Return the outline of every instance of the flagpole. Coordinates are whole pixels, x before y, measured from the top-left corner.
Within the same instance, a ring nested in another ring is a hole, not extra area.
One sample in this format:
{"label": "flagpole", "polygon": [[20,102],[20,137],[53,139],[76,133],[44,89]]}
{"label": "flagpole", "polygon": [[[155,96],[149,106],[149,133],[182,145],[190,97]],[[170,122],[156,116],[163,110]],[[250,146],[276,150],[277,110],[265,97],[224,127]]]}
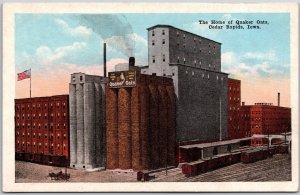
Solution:
{"label": "flagpole", "polygon": [[31,67],[30,70],[30,99],[31,97],[31,78],[32,76],[31,71]]}

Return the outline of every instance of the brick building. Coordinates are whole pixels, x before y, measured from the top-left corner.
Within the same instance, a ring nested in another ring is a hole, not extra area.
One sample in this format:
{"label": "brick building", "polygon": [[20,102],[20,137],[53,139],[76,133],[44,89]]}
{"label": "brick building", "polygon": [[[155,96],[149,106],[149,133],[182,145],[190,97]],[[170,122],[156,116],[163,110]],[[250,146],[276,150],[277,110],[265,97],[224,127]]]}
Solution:
{"label": "brick building", "polygon": [[63,166],[68,165],[69,153],[69,95],[59,95],[58,96],[29,98],[23,99],[15,99],[15,143],[16,159],[30,161],[45,164],[50,164],[58,166]]}
{"label": "brick building", "polygon": [[228,139],[236,139],[245,137],[248,134],[244,131],[246,130],[243,126],[241,118],[242,117],[244,118],[241,111],[241,81],[239,80],[229,78],[228,81],[228,109],[227,107],[228,113],[228,121],[227,125],[228,125],[227,129],[228,133]]}
{"label": "brick building", "polygon": [[[271,135],[278,135],[287,132],[291,132],[291,108],[285,107],[275,106],[270,103],[255,103],[255,105],[249,105],[245,106],[245,105],[241,107],[242,112],[242,116],[246,117],[241,120],[244,124],[244,128],[250,129],[251,136],[255,134],[266,135],[270,134]],[[262,139],[253,139],[252,142],[253,145],[258,145],[263,144],[266,142]]]}
{"label": "brick building", "polygon": [[175,152],[176,142],[175,138],[176,134],[175,123],[175,94],[172,79],[164,77],[160,77],[151,75],[144,75],[136,71],[136,85],[132,87],[122,87],[112,88],[109,83],[106,87],[106,123],[107,169],[120,169],[147,170],[155,169],[176,164],[176,157]]}
{"label": "brick building", "polygon": [[227,138],[227,104],[228,74],[221,72],[221,43],[200,36],[174,27],[169,25],[156,25],[147,29],[148,31],[148,65],[142,68],[142,74],[163,76],[172,78],[174,83],[174,88],[177,99],[176,104],[176,140],[181,144],[193,141],[200,142],[211,140],[218,140]]}

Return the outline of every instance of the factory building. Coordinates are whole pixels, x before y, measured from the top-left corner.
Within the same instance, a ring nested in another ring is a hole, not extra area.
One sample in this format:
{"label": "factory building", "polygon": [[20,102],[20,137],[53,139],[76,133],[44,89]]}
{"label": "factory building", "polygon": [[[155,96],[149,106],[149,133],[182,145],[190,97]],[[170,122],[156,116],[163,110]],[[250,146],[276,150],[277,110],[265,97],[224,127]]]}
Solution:
{"label": "factory building", "polygon": [[[136,171],[141,170],[150,170],[173,165],[176,165],[176,160],[175,149],[176,145],[175,110],[175,96],[173,83],[171,78],[140,74],[138,69],[132,70],[132,64],[129,71],[113,72],[109,73],[109,82],[106,88],[106,132],[107,154],[107,169],[132,169]],[[126,83],[121,86],[120,83]]]}
{"label": "factory building", "polygon": [[227,104],[228,74],[221,72],[221,43],[205,38],[183,30],[167,25],[158,25],[148,28],[148,66],[142,67],[142,74],[155,75],[169,77],[173,78],[175,93],[177,98],[176,103],[176,108],[177,112],[176,116],[176,139],[181,144],[193,141],[202,142],[209,140],[221,140],[227,137]]}
{"label": "factory building", "polygon": [[[271,103],[256,103],[253,105],[246,105],[243,103],[241,107],[242,117],[241,121],[246,129],[250,129],[251,136],[256,134],[263,135],[278,135],[284,133],[291,132],[291,108],[285,107],[280,107],[280,95],[278,92],[278,104],[279,105],[275,106]],[[259,139],[252,139],[252,145],[259,145],[264,144],[264,140],[261,138]]]}
{"label": "factory building", "polygon": [[22,160],[38,163],[59,166],[67,166],[69,163],[69,95],[59,95],[57,96],[28,98],[24,99],[15,99],[15,142],[16,160]]}
{"label": "factory building", "polygon": [[70,96],[70,162],[70,167],[80,169],[91,169],[105,166],[105,108],[104,104],[105,100],[104,95],[104,81],[103,77],[84,74],[85,73],[75,73],[71,75],[71,81],[69,86]]}
{"label": "factory building", "polygon": [[240,123],[242,122],[241,119],[242,115],[241,110],[241,81],[239,80],[229,78],[228,81],[228,109],[227,107],[228,113],[228,129],[227,127],[228,135],[228,139],[236,139],[246,137],[247,133]]}

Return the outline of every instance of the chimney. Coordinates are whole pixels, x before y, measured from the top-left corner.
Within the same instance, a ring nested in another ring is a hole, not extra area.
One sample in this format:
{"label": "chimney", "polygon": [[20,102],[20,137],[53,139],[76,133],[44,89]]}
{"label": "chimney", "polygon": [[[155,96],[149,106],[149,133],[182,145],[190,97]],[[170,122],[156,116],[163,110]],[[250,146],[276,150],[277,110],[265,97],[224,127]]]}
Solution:
{"label": "chimney", "polygon": [[280,93],[278,93],[278,108],[280,105]]}
{"label": "chimney", "polygon": [[104,77],[106,77],[106,43],[104,43],[103,48],[103,57],[104,71],[103,69],[104,73]]}
{"label": "chimney", "polygon": [[242,102],[242,106],[245,106],[245,102]]}
{"label": "chimney", "polygon": [[129,60],[129,67],[131,67],[135,66],[135,58],[134,57],[130,57]]}

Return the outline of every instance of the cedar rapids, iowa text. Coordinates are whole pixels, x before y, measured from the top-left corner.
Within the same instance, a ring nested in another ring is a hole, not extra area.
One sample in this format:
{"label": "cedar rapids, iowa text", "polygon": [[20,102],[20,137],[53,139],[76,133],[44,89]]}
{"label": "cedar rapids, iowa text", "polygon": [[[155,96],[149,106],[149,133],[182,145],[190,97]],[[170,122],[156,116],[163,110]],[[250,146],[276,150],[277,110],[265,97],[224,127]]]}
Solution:
{"label": "cedar rapids, iowa text", "polygon": [[219,20],[212,20],[209,22],[205,20],[199,20],[199,24],[209,25],[208,28],[211,29],[229,29],[233,30],[238,29],[260,29],[262,28],[261,25],[268,25],[269,23],[268,21],[262,20],[258,20],[254,21],[250,20],[231,20],[227,21]]}

